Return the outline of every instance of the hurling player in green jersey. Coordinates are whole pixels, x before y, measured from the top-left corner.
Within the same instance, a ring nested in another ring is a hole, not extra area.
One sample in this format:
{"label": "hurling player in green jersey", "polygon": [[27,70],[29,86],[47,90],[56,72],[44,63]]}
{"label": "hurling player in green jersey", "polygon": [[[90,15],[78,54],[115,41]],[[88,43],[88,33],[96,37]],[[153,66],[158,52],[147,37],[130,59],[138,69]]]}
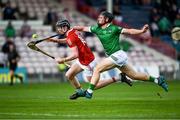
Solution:
{"label": "hurling player in green jersey", "polygon": [[160,77],[156,78],[147,74],[139,72],[136,72],[128,63],[128,58],[126,53],[122,50],[121,51],[119,40],[120,42],[120,35],[123,34],[127,34],[136,35],[144,33],[148,30],[148,25],[144,25],[142,29],[130,29],[124,28],[114,25],[111,23],[114,18],[114,16],[110,13],[105,11],[101,13],[100,14],[97,19],[97,25],[92,26],[88,27],[82,26],[75,26],[74,29],[81,31],[91,32],[95,34],[98,37],[102,44],[107,55],[108,56],[96,65],[98,66],[95,67],[91,81],[90,85],[89,83],[89,88],[87,89],[85,97],[87,98],[91,98],[93,93],[93,91],[99,80],[100,74],[102,72],[116,67],[117,68],[122,72],[132,79],[144,81],[149,81],[154,82],[160,86],[166,91],[168,91],[168,86],[163,76],[158,76]]}

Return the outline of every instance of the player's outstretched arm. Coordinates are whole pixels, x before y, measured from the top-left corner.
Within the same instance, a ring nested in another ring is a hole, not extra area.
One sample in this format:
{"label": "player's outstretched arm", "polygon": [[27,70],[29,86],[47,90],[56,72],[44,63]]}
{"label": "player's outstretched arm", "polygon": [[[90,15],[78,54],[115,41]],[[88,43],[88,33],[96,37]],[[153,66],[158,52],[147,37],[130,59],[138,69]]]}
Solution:
{"label": "player's outstretched arm", "polygon": [[78,51],[77,47],[72,47],[71,49],[72,53],[71,51],[72,54],[64,58],[55,58],[56,62],[60,63],[59,64],[63,63],[74,60],[74,59],[78,58]]}
{"label": "player's outstretched arm", "polygon": [[54,38],[50,38],[46,40],[50,42],[62,43],[66,43],[66,38],[60,39]]}
{"label": "player's outstretched arm", "polygon": [[90,27],[84,26],[75,26],[72,28],[79,31],[90,32]]}
{"label": "player's outstretched arm", "polygon": [[131,29],[123,28],[122,33],[123,34],[128,34],[135,35],[145,33],[149,28],[150,27],[146,24],[147,25],[144,25],[142,29]]}

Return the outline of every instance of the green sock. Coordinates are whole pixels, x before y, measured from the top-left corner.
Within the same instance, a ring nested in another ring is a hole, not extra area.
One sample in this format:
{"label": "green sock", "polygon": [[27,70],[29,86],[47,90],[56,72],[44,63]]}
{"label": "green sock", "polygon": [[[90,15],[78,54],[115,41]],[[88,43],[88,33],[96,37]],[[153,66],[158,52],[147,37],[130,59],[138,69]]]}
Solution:
{"label": "green sock", "polygon": [[149,77],[149,81],[154,82],[156,78],[151,76]]}
{"label": "green sock", "polygon": [[89,89],[94,90],[95,86],[94,84],[89,84]]}

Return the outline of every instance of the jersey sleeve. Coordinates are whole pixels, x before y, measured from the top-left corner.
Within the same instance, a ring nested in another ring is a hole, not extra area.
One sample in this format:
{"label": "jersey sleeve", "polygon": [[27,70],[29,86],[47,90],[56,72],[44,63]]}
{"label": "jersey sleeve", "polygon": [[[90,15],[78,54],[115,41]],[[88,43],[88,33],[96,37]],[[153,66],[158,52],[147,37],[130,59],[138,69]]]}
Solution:
{"label": "jersey sleeve", "polygon": [[96,33],[97,29],[97,25],[92,26],[90,28],[90,30],[92,33]]}
{"label": "jersey sleeve", "polygon": [[75,39],[69,38],[68,37],[67,42],[68,46],[71,48],[75,46],[76,46],[75,41]]}
{"label": "jersey sleeve", "polygon": [[117,34],[121,34],[123,28],[119,26],[117,26],[115,27],[115,31]]}

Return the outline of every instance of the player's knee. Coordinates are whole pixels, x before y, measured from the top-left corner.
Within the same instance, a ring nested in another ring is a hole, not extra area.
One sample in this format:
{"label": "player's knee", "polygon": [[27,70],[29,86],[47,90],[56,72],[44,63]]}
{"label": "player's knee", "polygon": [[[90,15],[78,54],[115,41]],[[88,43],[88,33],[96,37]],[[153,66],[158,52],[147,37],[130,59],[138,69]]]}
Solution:
{"label": "player's knee", "polygon": [[95,73],[101,73],[103,70],[104,69],[100,66],[96,66],[94,70]]}
{"label": "player's knee", "polygon": [[67,72],[65,75],[68,80],[70,80],[74,78],[74,75]]}

